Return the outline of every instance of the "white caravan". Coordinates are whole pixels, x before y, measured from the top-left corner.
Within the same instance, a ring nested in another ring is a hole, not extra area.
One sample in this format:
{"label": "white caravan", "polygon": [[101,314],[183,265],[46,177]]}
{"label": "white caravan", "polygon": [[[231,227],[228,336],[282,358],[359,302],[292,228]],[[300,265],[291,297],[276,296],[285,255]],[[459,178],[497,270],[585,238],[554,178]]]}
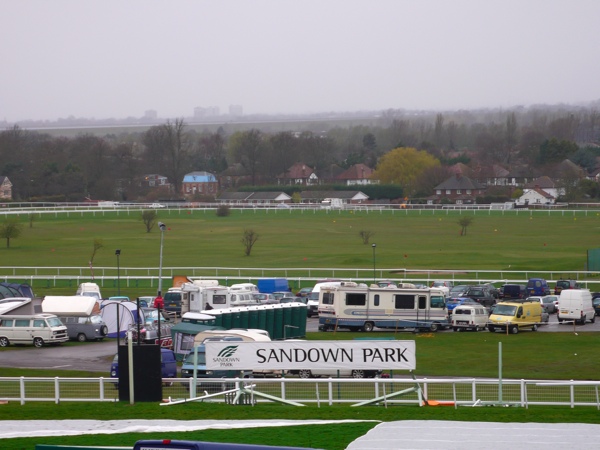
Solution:
{"label": "white caravan", "polygon": [[367,332],[372,331],[375,327],[400,329],[405,328],[410,328],[433,331],[449,327],[448,314],[446,307],[444,294],[440,290],[431,288],[425,289],[415,289],[368,287],[351,282],[343,282],[338,286],[325,286],[321,288],[319,304],[319,330],[324,331],[340,328],[344,328],[354,331],[362,330]]}

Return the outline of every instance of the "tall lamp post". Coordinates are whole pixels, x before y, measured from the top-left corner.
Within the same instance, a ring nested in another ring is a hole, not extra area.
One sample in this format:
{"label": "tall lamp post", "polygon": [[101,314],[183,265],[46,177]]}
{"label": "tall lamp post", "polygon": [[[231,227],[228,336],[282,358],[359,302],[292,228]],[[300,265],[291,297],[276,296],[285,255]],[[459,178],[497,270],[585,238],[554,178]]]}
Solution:
{"label": "tall lamp post", "polygon": [[118,296],[120,296],[120,263],[119,259],[120,259],[121,250],[120,249],[116,249],[115,252],[115,254],[117,258],[117,280]]}
{"label": "tall lamp post", "polygon": [[161,233],[160,244],[160,248],[159,269],[158,292],[158,297],[162,297],[162,271],[163,251],[163,247],[164,231],[166,230],[166,226],[163,222],[158,222],[158,225]]}
{"label": "tall lamp post", "polygon": [[373,256],[373,280],[375,284],[376,276],[376,244],[374,243],[372,244]]}
{"label": "tall lamp post", "polygon": [[[115,302],[116,310],[117,332],[117,348],[119,348],[120,342],[120,319],[119,310],[120,304],[117,302]],[[117,280],[118,294],[120,297],[120,253],[121,253],[120,249],[116,249],[115,254],[117,258]]]}

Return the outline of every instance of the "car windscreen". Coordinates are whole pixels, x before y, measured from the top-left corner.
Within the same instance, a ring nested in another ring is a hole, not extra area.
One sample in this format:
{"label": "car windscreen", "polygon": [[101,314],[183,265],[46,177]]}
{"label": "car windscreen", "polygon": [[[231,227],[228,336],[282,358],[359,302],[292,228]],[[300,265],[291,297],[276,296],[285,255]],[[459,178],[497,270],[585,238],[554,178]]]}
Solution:
{"label": "car windscreen", "polygon": [[[203,352],[198,352],[197,358],[198,365],[206,365],[205,353]],[[194,363],[194,352],[190,352],[186,357],[184,363],[185,364],[193,365]]]}
{"label": "car windscreen", "polygon": [[494,309],[493,314],[497,315],[514,316],[517,307],[512,305],[503,305],[497,304]]}

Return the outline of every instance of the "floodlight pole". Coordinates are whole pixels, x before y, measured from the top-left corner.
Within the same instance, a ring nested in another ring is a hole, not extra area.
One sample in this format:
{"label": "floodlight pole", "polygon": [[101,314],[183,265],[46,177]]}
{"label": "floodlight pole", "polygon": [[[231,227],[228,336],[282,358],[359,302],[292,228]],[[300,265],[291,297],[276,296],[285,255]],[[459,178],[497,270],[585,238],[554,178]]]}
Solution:
{"label": "floodlight pole", "polygon": [[117,280],[118,296],[120,296],[120,255],[121,251],[120,249],[116,249],[115,252],[115,254],[117,258]]}
{"label": "floodlight pole", "polygon": [[158,291],[157,295],[162,298],[162,270],[163,252],[163,248],[164,232],[166,228],[165,224],[159,221],[158,225],[161,233],[160,242],[160,249],[159,268]]}

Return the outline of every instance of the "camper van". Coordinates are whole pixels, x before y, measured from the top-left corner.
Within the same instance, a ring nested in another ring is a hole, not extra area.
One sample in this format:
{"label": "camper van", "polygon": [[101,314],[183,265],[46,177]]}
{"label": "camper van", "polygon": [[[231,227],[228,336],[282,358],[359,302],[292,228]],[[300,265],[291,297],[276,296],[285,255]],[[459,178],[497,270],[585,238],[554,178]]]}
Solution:
{"label": "camper van", "polygon": [[46,296],[42,302],[42,309],[44,313],[55,314],[67,328],[69,338],[81,342],[95,340],[99,341],[108,335],[108,328],[100,314],[100,309],[99,304],[94,297],[80,295],[78,296]]}
{"label": "camper van", "polygon": [[516,334],[523,328],[531,328],[532,331],[537,331],[538,327],[542,322],[542,307],[539,301],[521,300],[523,301],[512,301],[500,302],[495,305],[492,313],[489,317],[488,330],[492,332],[499,330]]}
{"label": "camper van", "polygon": [[588,289],[563,289],[560,294],[559,301],[558,300],[559,308],[557,316],[559,323],[566,321],[574,322],[584,325],[588,320],[594,323],[595,321],[595,311],[592,300],[592,295]]}
{"label": "camper van", "polygon": [[400,329],[409,328],[434,332],[450,326],[443,292],[438,289],[430,288],[425,289],[383,288],[375,286],[369,287],[352,282],[343,282],[338,286],[334,285],[321,287],[319,305],[319,330],[324,331],[343,328],[353,331],[372,331],[375,327]]}
{"label": "camper van", "polygon": [[45,344],[60,344],[68,341],[67,329],[56,315],[43,313],[32,315],[0,315],[0,347],[6,347],[11,344],[32,344],[36,347],[40,348]]}
{"label": "camper van", "polygon": [[483,306],[478,304],[476,305],[461,305],[454,308],[451,318],[453,331],[472,330],[477,331],[486,329],[488,318],[488,310]]}
{"label": "camper van", "polygon": [[79,285],[76,292],[76,295],[81,296],[88,296],[93,298],[98,301],[102,299],[101,293],[98,284],[90,282],[84,282]]}

